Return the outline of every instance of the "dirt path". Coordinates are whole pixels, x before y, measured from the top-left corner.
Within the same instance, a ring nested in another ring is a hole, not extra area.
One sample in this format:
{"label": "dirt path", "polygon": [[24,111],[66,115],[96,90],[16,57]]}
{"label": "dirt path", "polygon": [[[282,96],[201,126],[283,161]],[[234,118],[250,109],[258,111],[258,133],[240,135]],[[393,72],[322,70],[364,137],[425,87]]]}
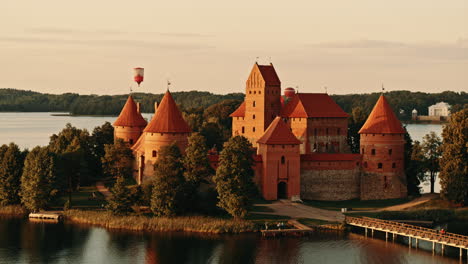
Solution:
{"label": "dirt path", "polygon": [[111,193],[107,187],[106,187],[102,181],[100,181],[96,183],[96,187],[98,191],[102,194],[103,194],[106,199],[111,195]]}
{"label": "dirt path", "polygon": [[415,199],[406,203],[401,204],[387,207],[386,207],[375,211],[395,211],[404,210],[417,205],[424,203],[428,201],[439,197],[439,194],[423,194],[422,196]]}
{"label": "dirt path", "polygon": [[256,206],[262,206],[267,207],[273,210],[273,212],[255,212],[261,214],[268,214],[281,215],[288,216],[294,219],[303,218],[308,218],[340,222],[344,220],[344,215],[340,212],[336,211],[332,211],[318,208],[304,205],[299,203],[294,203],[288,200],[281,200],[268,204],[256,204]]}

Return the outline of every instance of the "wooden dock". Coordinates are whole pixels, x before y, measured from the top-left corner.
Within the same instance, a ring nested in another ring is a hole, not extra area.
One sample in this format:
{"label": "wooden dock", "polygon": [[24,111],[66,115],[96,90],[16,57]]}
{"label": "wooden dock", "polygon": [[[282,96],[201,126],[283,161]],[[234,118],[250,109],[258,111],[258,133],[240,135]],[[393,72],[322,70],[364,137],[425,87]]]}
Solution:
{"label": "wooden dock", "polygon": [[272,237],[291,236],[304,236],[309,234],[314,231],[313,229],[308,226],[305,225],[300,223],[296,220],[290,220],[289,219],[288,224],[293,226],[296,228],[290,229],[275,229],[261,230],[262,236],[267,237]]}
{"label": "wooden dock", "polygon": [[63,215],[61,213],[55,212],[40,212],[38,213],[30,213],[29,216],[30,219],[34,219],[49,220],[59,221],[63,219]]}
{"label": "wooden dock", "polygon": [[415,247],[418,247],[419,240],[422,240],[432,242],[432,252],[435,252],[436,244],[440,244],[442,255],[444,254],[445,246],[452,246],[460,249],[460,259],[463,255],[463,249],[467,249],[467,258],[468,256],[468,236],[445,232],[441,233],[437,230],[421,227],[399,222],[365,217],[354,217],[346,216],[345,219],[346,224],[359,227],[365,228],[365,235],[367,236],[369,228],[371,231],[372,237],[375,230],[385,232],[386,236],[386,240],[388,240],[388,233],[392,234],[394,241],[397,235],[408,237],[409,247],[412,247],[412,241],[415,240]]}

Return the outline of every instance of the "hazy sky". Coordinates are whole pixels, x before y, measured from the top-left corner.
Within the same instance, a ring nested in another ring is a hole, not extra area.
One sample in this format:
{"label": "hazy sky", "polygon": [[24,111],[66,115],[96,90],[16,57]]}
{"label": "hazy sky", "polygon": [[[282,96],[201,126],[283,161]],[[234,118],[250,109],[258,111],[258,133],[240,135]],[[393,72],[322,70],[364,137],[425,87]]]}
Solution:
{"label": "hazy sky", "polygon": [[248,74],[257,56],[260,64],[273,62],[284,87],[299,86],[300,92],[323,92],[326,85],[330,93],[378,92],[383,81],[387,90],[403,90],[438,92],[446,90],[468,91],[468,0],[358,0],[352,1],[323,0],[283,1],[265,0],[155,1],[85,0],[75,1],[53,0],[10,1],[2,0],[0,6],[0,87],[24,89],[54,93],[74,92],[84,94],[125,94],[132,83],[132,67],[145,67],[145,81],[137,91],[160,93],[164,91],[167,77],[173,84],[171,91],[202,90],[218,93],[243,92]]}

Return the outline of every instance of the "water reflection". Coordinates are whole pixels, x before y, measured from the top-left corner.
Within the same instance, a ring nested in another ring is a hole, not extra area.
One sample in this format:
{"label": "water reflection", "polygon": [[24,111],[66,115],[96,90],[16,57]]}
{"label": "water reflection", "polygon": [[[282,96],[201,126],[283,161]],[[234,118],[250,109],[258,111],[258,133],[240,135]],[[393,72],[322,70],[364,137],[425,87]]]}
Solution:
{"label": "water reflection", "polygon": [[[360,234],[332,232],[316,233],[309,237],[295,238],[267,239],[254,234],[232,235],[204,235],[185,233],[156,233],[150,234],[109,231],[99,228],[59,223],[59,224],[31,222],[25,219],[0,218],[0,263],[261,263],[395,263],[458,263],[458,250],[446,251],[453,258],[441,257],[439,253],[433,256],[431,252],[409,247],[403,243],[385,242],[384,234],[376,232],[374,239],[365,237]],[[429,243],[419,245],[424,248],[430,247]],[[399,242],[405,242],[401,237]]]}

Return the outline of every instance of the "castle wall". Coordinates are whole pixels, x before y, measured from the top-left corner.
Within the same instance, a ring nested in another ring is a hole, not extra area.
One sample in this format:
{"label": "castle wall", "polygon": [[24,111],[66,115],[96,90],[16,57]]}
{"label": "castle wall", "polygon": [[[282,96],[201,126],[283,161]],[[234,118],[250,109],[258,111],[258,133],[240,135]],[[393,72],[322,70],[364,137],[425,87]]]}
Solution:
{"label": "castle wall", "polygon": [[317,157],[312,158],[302,155],[301,162],[301,198],[309,200],[323,200],[332,201],[356,199],[360,198],[361,189],[360,188],[360,154],[348,154],[347,160],[327,160],[320,156],[334,154],[313,154]]}

